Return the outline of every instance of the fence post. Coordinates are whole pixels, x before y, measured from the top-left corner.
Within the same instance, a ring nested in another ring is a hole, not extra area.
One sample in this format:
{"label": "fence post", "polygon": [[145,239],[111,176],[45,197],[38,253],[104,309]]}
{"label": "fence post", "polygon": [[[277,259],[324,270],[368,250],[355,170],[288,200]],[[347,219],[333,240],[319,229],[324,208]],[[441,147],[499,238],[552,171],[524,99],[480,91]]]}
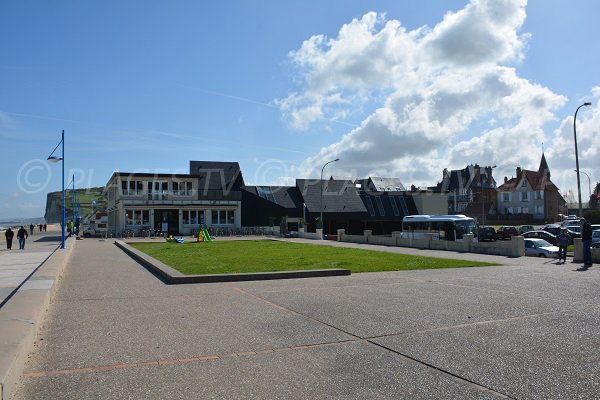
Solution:
{"label": "fence post", "polygon": [[365,243],[366,244],[370,243],[369,242],[369,237],[371,236],[372,232],[372,230],[364,230],[363,232]]}
{"label": "fence post", "polygon": [[344,234],[345,234],[345,229],[338,229],[337,232],[337,241],[341,242]]}

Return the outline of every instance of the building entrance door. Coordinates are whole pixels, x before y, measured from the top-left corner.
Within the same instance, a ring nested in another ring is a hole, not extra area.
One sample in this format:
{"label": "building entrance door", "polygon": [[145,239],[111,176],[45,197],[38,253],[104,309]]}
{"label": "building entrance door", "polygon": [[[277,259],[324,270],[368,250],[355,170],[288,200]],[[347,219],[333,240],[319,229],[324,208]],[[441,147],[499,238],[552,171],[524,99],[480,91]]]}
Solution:
{"label": "building entrance door", "polygon": [[169,235],[179,235],[179,211],[176,209],[154,209],[154,229]]}

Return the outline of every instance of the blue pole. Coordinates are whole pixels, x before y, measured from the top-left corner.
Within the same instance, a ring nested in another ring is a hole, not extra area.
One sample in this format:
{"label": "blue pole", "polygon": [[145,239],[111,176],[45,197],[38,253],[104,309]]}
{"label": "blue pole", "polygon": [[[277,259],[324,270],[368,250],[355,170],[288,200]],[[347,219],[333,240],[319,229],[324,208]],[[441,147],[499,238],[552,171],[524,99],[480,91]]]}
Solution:
{"label": "blue pole", "polygon": [[72,203],[72,218],[74,222],[75,220],[75,212],[76,198],[74,180],[74,173],[72,178],[73,182],[73,186]]}
{"label": "blue pole", "polygon": [[62,140],[61,138],[62,146],[62,216],[61,221],[62,219],[61,234],[61,249],[65,249],[65,230],[66,226],[65,225],[66,214],[65,191],[65,174],[64,170],[65,164],[65,160],[64,145],[65,147],[64,138],[64,130],[62,130]]}

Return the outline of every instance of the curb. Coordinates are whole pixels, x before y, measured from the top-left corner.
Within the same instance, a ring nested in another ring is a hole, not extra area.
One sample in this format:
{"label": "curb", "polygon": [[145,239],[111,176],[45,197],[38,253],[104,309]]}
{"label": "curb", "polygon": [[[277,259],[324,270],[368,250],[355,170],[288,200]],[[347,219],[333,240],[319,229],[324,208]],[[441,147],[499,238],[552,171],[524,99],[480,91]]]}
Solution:
{"label": "curb", "polygon": [[34,341],[59,284],[60,278],[74,248],[75,240],[67,239],[66,251],[61,251],[58,247],[53,252],[35,271],[0,310],[0,400],[7,400],[15,388],[22,373],[28,355],[33,349]]}
{"label": "curb", "polygon": [[346,269],[330,269],[287,271],[264,272],[250,273],[226,274],[185,275],[148,255],[130,246],[126,243],[122,241],[115,241],[115,244],[136,261],[156,275],[167,284],[211,283],[224,282],[249,281],[266,280],[308,278],[315,277],[346,276],[351,275],[351,271]]}

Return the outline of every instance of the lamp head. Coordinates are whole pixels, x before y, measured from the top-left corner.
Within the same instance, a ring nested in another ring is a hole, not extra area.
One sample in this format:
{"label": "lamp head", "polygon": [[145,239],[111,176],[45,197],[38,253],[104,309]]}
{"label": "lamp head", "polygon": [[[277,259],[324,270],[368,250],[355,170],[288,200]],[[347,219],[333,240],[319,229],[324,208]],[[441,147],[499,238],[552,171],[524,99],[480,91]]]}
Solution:
{"label": "lamp head", "polygon": [[582,105],[586,106],[590,106],[593,104],[590,102],[586,102]]}
{"label": "lamp head", "polygon": [[337,158],[333,161],[335,162],[339,161],[339,158]]}
{"label": "lamp head", "polygon": [[49,161],[55,163],[59,163],[57,162],[62,161],[62,158],[54,156],[50,156],[46,159]]}

